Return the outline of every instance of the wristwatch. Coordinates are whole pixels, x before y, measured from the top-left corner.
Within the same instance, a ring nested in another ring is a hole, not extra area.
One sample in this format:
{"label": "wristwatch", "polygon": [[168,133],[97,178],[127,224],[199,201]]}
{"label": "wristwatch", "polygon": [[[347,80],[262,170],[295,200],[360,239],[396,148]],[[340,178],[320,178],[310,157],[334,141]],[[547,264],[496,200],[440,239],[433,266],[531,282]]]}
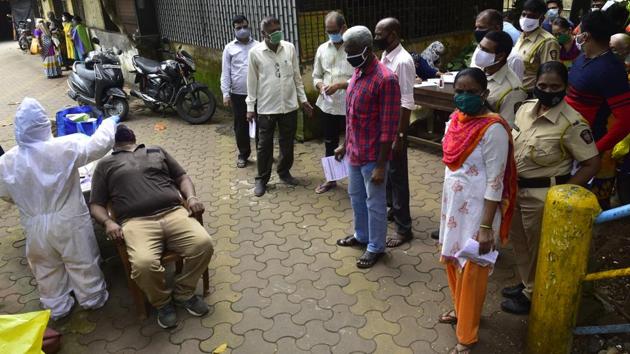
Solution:
{"label": "wristwatch", "polygon": [[399,132],[398,135],[399,138],[404,139],[405,137],[405,133],[401,132]]}

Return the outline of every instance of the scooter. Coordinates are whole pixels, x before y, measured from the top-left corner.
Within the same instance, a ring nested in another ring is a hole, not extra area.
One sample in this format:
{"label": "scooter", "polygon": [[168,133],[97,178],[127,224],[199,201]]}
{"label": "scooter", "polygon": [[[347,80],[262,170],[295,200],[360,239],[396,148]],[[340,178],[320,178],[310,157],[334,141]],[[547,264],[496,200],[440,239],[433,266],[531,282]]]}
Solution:
{"label": "scooter", "polygon": [[[69,87],[68,96],[82,105],[89,105],[108,116],[118,115],[122,121],[125,119],[129,110],[128,98],[123,89],[124,83],[124,79],[122,70],[118,56],[123,52],[116,48],[106,49],[102,48],[95,50],[89,53],[85,62],[75,62],[73,66],[73,72],[69,77],[67,82]],[[97,45],[100,43],[96,37],[91,40]]]}
{"label": "scooter", "polygon": [[17,26],[18,40],[19,48],[24,52],[28,51],[31,45],[32,41],[32,33],[30,27],[32,21],[29,17],[26,21],[22,20],[18,22]]}

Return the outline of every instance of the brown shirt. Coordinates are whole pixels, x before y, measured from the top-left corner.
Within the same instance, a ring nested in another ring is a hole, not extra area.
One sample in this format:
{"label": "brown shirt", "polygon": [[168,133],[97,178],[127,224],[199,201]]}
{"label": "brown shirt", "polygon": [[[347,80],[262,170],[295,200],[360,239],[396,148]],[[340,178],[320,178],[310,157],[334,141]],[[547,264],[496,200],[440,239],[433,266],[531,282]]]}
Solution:
{"label": "brown shirt", "polygon": [[134,151],[117,151],[99,161],[92,177],[92,185],[90,203],[98,204],[105,207],[111,200],[111,209],[119,222],[134,217],[150,216],[182,204],[181,196],[175,181],[187,172],[164,150],[159,147],[139,145]]}

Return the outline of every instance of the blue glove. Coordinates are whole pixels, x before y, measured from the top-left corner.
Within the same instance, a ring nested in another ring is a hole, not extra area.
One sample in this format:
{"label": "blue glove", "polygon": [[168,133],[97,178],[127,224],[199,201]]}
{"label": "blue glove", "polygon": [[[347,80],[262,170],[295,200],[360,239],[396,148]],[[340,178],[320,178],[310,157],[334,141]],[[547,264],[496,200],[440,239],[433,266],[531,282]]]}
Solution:
{"label": "blue glove", "polygon": [[114,116],[109,117],[112,119],[113,119],[116,124],[118,124],[120,121],[120,117],[118,115],[114,115]]}

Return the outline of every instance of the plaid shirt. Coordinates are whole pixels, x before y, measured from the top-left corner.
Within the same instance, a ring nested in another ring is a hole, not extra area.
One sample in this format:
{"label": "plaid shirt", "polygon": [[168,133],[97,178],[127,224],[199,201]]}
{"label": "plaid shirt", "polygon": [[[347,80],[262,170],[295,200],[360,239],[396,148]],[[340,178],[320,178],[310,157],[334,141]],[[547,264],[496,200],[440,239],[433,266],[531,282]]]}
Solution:
{"label": "plaid shirt", "polygon": [[[401,98],[400,89],[396,75],[386,68],[375,56],[364,70],[356,69],[348,85],[346,100],[346,115],[347,119],[346,132],[346,151],[350,164],[356,166],[377,161],[382,142],[391,144],[395,139],[400,116]],[[392,160],[390,155],[388,160]]]}

